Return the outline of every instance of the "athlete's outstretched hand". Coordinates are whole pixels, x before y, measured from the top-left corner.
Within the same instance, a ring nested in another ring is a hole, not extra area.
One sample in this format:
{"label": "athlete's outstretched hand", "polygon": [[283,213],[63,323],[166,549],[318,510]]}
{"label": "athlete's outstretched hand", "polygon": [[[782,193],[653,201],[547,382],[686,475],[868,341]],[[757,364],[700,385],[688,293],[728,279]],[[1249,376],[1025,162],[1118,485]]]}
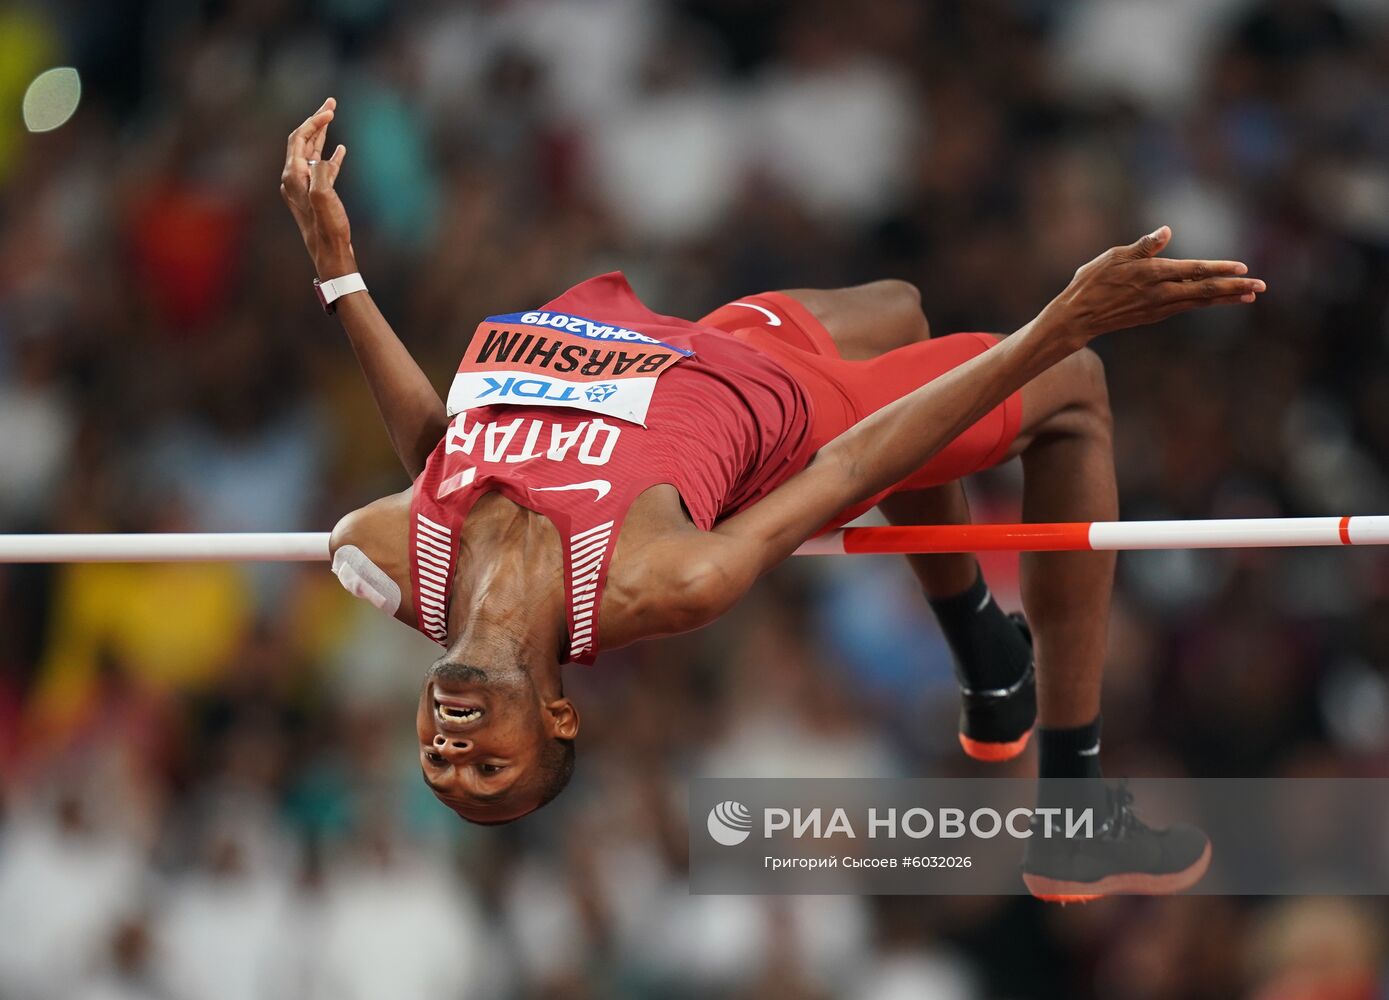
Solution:
{"label": "athlete's outstretched hand", "polygon": [[346,147],[339,144],[329,159],[323,157],[328,125],[334,117],[337,102],[330,96],[320,108],[289,135],[285,165],[282,173],[280,191],[288,205],[321,278],[334,278],[356,270],[351,245],[350,225],[345,209],[333,187],[346,154]]}
{"label": "athlete's outstretched hand", "polygon": [[1069,350],[1077,350],[1101,334],[1155,322],[1182,312],[1213,305],[1253,302],[1265,289],[1264,281],[1247,277],[1248,267],[1239,261],[1173,260],[1156,256],[1171,242],[1171,228],[1164,226],[1128,246],[1112,248],[1078,269],[1069,286],[1047,306],[1039,318],[1060,332]]}

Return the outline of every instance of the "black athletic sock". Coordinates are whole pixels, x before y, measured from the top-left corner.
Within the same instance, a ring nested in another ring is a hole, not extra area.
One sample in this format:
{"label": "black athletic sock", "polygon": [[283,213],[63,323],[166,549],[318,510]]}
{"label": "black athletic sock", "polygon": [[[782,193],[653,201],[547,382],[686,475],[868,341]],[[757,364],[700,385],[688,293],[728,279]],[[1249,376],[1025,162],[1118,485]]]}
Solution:
{"label": "black athletic sock", "polygon": [[1064,805],[1082,808],[1092,806],[1103,812],[1105,797],[1099,758],[1101,734],[1101,717],[1097,716],[1090,724],[1072,728],[1050,728],[1043,726],[1038,729],[1039,765],[1039,801],[1048,805]]}
{"label": "black athletic sock", "polygon": [[966,689],[975,692],[1008,688],[1021,678],[1032,659],[1031,648],[1019,627],[998,605],[980,573],[970,588],[960,594],[945,598],[928,600],[953,654],[960,683]]}
{"label": "black athletic sock", "polygon": [[1038,731],[1039,758],[1039,775],[1044,779],[1077,779],[1101,777],[1099,754],[1101,731],[1101,718],[1097,716],[1091,723],[1079,727],[1058,729],[1042,726]]}

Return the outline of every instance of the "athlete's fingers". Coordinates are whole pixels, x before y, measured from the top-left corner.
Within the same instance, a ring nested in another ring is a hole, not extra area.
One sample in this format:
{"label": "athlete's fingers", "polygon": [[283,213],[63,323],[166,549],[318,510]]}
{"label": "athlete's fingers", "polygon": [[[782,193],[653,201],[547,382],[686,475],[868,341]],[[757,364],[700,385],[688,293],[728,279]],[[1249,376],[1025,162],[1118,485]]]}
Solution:
{"label": "athlete's fingers", "polygon": [[326,197],[332,192],[336,178],[346,155],[346,146],[339,144],[330,158],[314,160],[311,167],[309,192],[311,196],[319,196]]}
{"label": "athlete's fingers", "polygon": [[1144,236],[1129,246],[1116,248],[1112,253],[1116,258],[1122,260],[1138,260],[1153,257],[1164,249],[1170,241],[1172,234],[1170,227],[1163,225],[1156,230]]}
{"label": "athlete's fingers", "polygon": [[1164,282],[1159,290],[1160,301],[1170,302],[1210,300],[1234,296],[1254,295],[1266,291],[1266,285],[1261,279],[1241,277],[1222,277],[1220,278],[1209,278],[1197,281],[1176,281]]}
{"label": "athlete's fingers", "polygon": [[304,139],[304,154],[306,159],[311,161],[319,158],[326,140],[326,130],[334,115],[333,110],[325,110],[316,115],[309,130]]}
{"label": "athlete's fingers", "polygon": [[334,98],[328,97],[318,109],[306,118],[291,136],[298,132],[301,136],[306,136],[311,133],[321,118],[326,115],[330,115],[335,109],[336,103]]}
{"label": "athlete's fingers", "polygon": [[1147,265],[1158,278],[1165,281],[1178,280],[1192,281],[1215,277],[1230,276],[1242,276],[1248,273],[1248,266],[1241,261],[1179,260],[1159,258],[1151,261]]}
{"label": "athlete's fingers", "polygon": [[336,100],[330,97],[326,101],[320,113],[325,116],[310,139],[308,158],[315,159],[320,158],[326,142],[327,125],[335,115]]}
{"label": "athlete's fingers", "polygon": [[[330,98],[323,109],[313,115],[290,136],[289,149],[285,166],[282,172],[280,188],[282,197],[295,213],[296,219],[300,221],[308,209],[307,200],[311,185],[310,167],[324,141],[326,125],[333,115],[333,109],[329,106]],[[307,135],[305,130],[316,130]]]}
{"label": "athlete's fingers", "polygon": [[331,120],[333,113],[331,109],[321,109],[309,117],[289,134],[287,145],[287,160],[291,160],[308,157],[312,137],[327,121]]}
{"label": "athlete's fingers", "polygon": [[1167,304],[1161,308],[1151,321],[1158,321],[1187,312],[1214,306],[1249,304],[1256,301],[1257,295],[1249,293],[1242,295],[1233,295],[1223,296],[1207,299],[1193,299],[1183,300]]}
{"label": "athlete's fingers", "polygon": [[322,106],[289,134],[287,145],[286,169],[296,160],[312,158],[312,142],[315,135],[320,132],[333,117],[336,104],[335,98],[327,98]]}

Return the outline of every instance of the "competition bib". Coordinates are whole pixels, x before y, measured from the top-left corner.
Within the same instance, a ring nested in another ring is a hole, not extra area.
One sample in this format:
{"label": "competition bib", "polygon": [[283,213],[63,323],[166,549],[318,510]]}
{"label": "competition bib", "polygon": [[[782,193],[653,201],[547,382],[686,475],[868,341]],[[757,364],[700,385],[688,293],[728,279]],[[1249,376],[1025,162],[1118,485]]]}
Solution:
{"label": "competition bib", "polygon": [[585,410],[643,425],[659,375],[693,353],[633,330],[559,312],[533,311],[489,317],[478,326],[453,382],[446,402],[449,417],[472,408],[502,404],[566,407]]}

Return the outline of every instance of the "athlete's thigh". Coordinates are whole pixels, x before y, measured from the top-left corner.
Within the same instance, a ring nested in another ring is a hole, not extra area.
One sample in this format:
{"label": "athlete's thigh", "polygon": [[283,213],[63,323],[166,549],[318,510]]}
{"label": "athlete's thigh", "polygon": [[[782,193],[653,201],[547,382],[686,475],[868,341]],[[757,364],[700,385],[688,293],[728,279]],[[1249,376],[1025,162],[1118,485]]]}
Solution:
{"label": "athlete's thigh", "polygon": [[1103,364],[1093,350],[1085,349],[1068,357],[1036,377],[1023,388],[1021,426],[1008,454],[1009,459],[1023,453],[1037,437],[1099,431],[1106,433],[1110,422],[1108,394]]}
{"label": "athlete's thigh", "polygon": [[781,292],[802,304],[829,333],[844,360],[856,361],[874,358],[900,347],[930,338],[930,327],[922,309],[918,290],[908,282],[889,279],[838,289],[789,289]]}

